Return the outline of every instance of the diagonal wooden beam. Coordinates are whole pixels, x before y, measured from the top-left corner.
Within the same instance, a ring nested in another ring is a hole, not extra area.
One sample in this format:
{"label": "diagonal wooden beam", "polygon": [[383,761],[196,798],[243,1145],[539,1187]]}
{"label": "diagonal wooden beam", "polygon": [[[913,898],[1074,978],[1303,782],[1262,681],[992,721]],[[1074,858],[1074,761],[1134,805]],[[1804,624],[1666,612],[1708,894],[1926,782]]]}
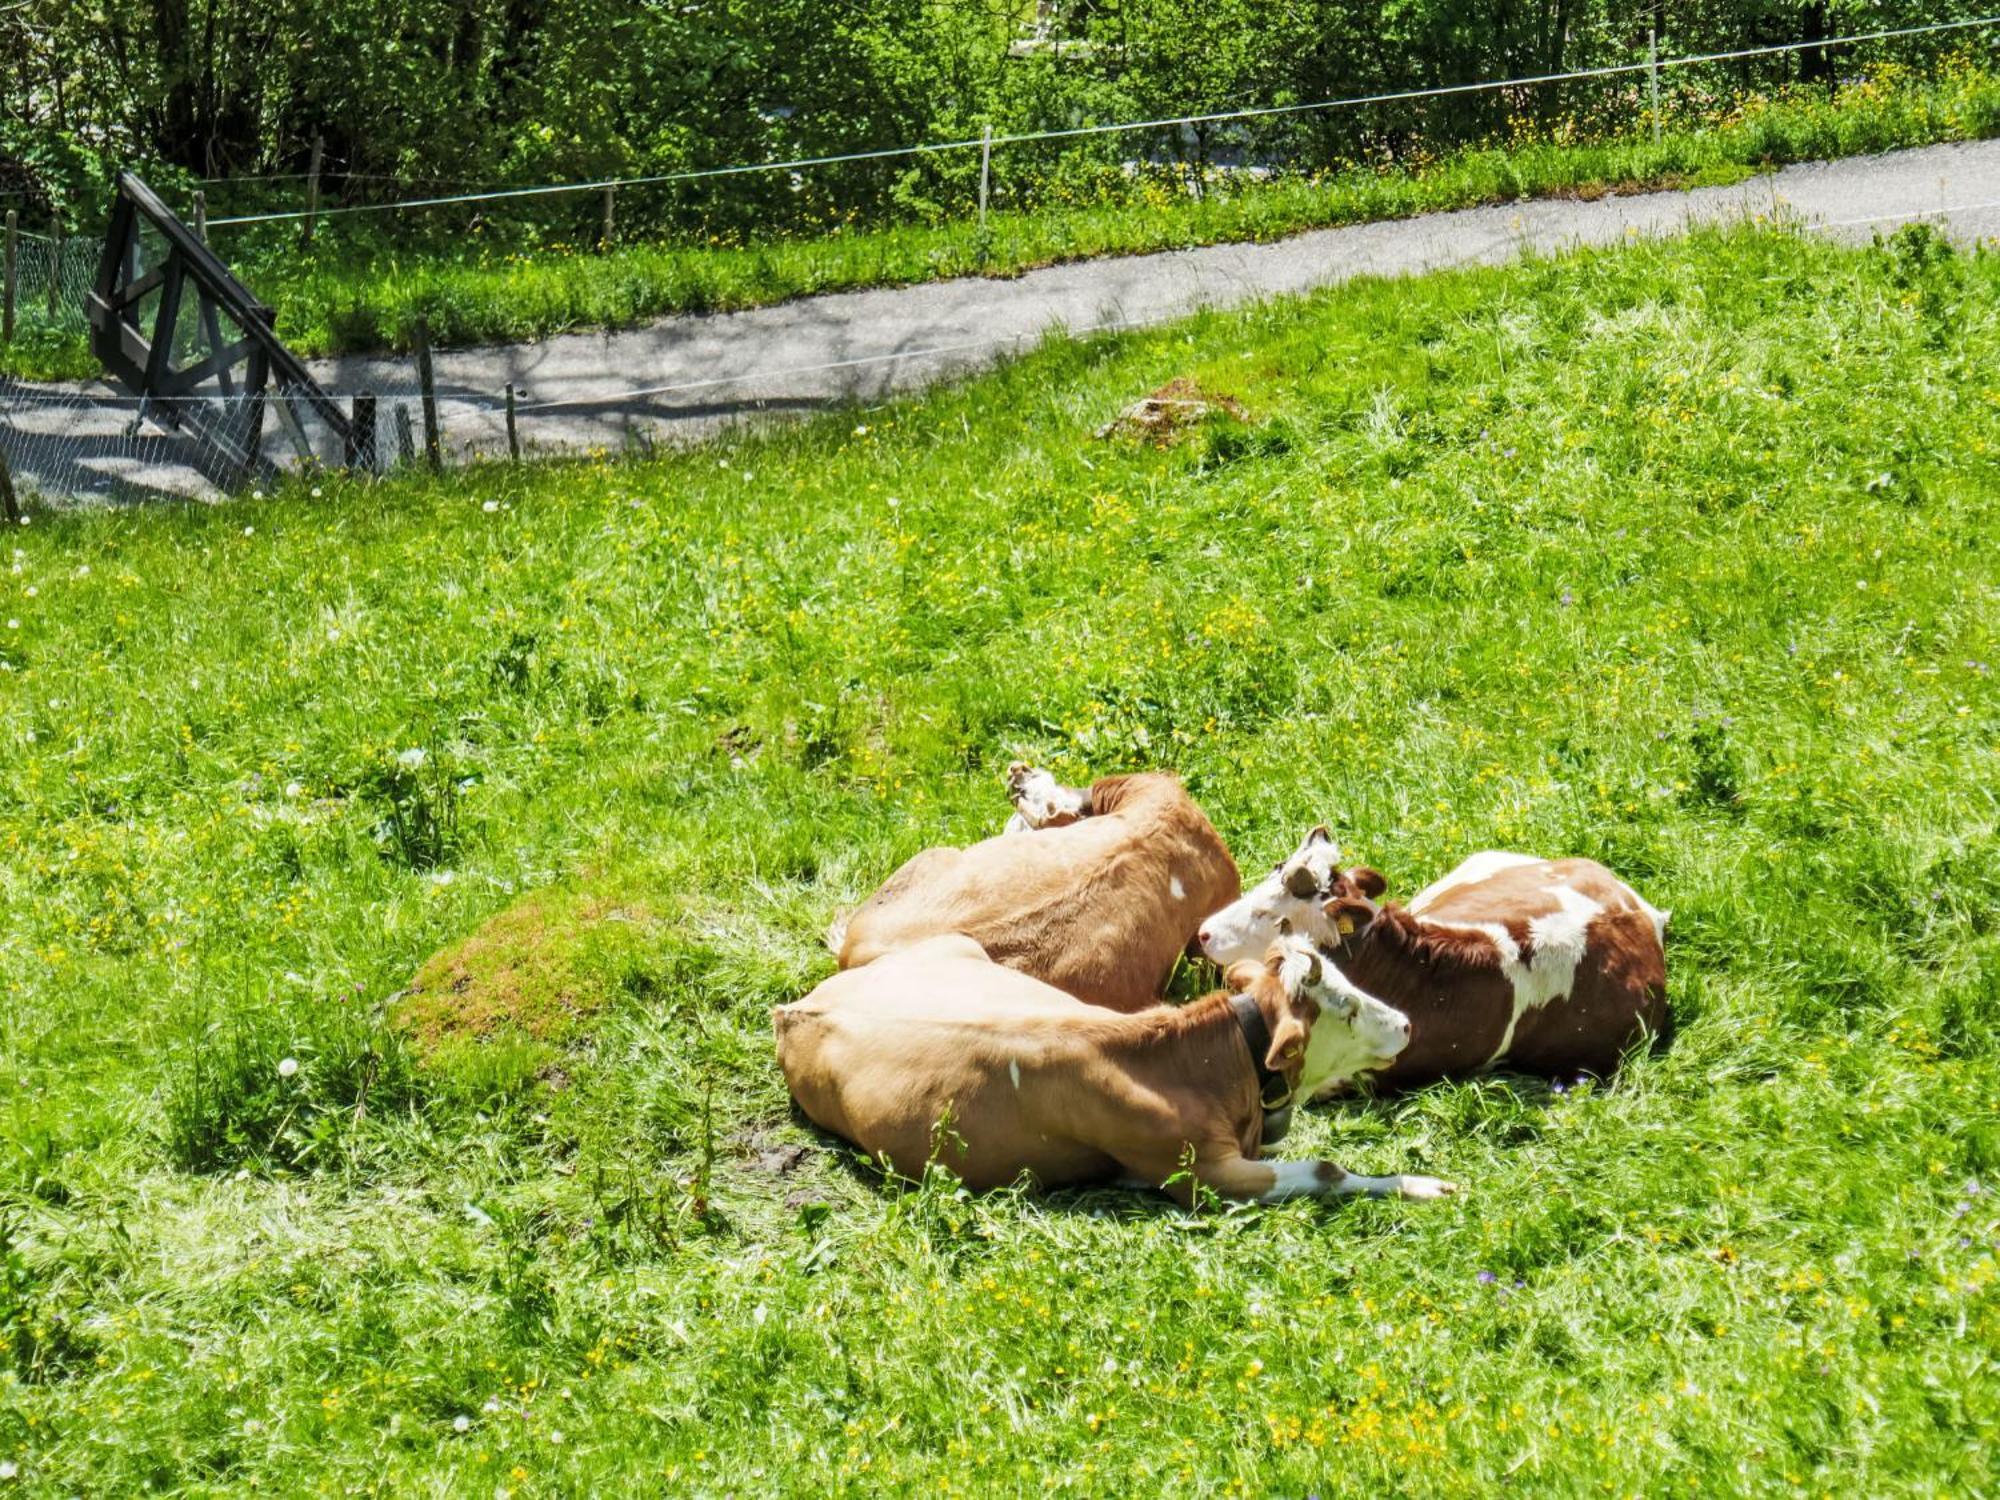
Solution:
{"label": "diagonal wooden beam", "polygon": [[214,377],[221,378],[224,396],[234,395],[229,370],[245,358],[254,346],[250,340],[243,340],[218,349],[198,363],[181,370],[169,370],[159,383],[157,393],[163,395],[178,396],[187,394],[202,382]]}

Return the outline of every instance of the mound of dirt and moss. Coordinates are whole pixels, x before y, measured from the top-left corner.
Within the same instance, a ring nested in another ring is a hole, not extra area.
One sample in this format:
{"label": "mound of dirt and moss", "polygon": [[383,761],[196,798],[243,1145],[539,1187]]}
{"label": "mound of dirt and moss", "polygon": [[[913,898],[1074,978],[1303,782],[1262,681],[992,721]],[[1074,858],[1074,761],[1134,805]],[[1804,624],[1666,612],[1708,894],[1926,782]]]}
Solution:
{"label": "mound of dirt and moss", "polygon": [[528,893],[425,961],[391,1010],[391,1018],[426,1058],[476,1043],[538,1043],[554,1049],[575,1039],[601,1010],[644,984],[657,919],[647,904],[629,893],[584,886],[579,889],[547,888]]}

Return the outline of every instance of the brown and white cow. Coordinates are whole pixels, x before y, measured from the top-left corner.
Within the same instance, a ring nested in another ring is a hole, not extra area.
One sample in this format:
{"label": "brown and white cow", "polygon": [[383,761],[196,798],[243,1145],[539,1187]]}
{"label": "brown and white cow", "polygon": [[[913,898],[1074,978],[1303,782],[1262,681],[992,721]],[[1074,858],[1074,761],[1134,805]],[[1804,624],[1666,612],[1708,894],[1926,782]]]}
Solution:
{"label": "brown and white cow", "polygon": [[1374,1082],[1394,1089],[1501,1066],[1537,1074],[1611,1073],[1627,1049],[1667,1026],[1663,940],[1667,918],[1601,865],[1586,859],[1545,860],[1497,851],[1475,855],[1403,906],[1376,903],[1386,884],[1366,866],[1340,871],[1338,848],[1320,827],[1266,881],[1203,923],[1197,940],[1208,957],[1226,964],[1260,949],[1284,923],[1322,945],[1353,984],[1410,1016],[1412,1043]]}
{"label": "brown and white cow", "polygon": [[1134,1178],[1192,1200],[1189,1176],[1228,1197],[1269,1202],[1291,1197],[1355,1194],[1433,1198],[1454,1188],[1428,1176],[1356,1176],[1327,1161],[1259,1162],[1266,1108],[1389,1061],[1408,1040],[1405,1019],[1349,984],[1303,940],[1287,937],[1260,961],[1232,965],[1227,989],[1180,1007],[1161,1005],[1128,1014],[1088,1005],[1038,980],[992,962],[972,939],[951,935],[930,939],[829,978],[803,1000],[773,1009],[779,1059],[795,1100],[812,1120],[915,1179],[936,1159],[976,1190],[1028,1180],[1044,1188]]}
{"label": "brown and white cow", "polygon": [[1031,975],[1091,1004],[1127,1011],[1154,1005],[1205,914],[1234,899],[1241,887],[1236,865],[1214,827],[1174,775],[1154,773],[1101,777],[1087,791],[1060,787],[1050,776],[1016,763],[1008,777],[1017,815],[1008,832],[968,847],[926,849],[896,871],[830,940],[844,969],[856,968],[930,937],[957,932],[973,938],[995,962]]}

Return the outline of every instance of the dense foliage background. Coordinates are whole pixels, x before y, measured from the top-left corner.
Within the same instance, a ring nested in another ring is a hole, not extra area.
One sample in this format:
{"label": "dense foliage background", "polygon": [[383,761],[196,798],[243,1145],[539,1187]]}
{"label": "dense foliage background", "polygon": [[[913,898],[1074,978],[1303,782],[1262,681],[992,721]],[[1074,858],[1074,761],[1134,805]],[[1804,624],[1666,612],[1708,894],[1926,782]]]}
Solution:
{"label": "dense foliage background", "polygon": [[[26,0],[0,12],[0,188],[35,215],[93,216],[111,164],[140,163],[181,187],[198,178],[232,178],[217,214],[296,194],[316,137],[324,137],[331,195],[352,201],[479,185],[653,173],[967,137],[989,122],[1001,133],[1318,99],[1633,61],[1656,27],[1665,53],[1764,45],[1977,14],[1977,8],[1930,0],[1800,4],[1747,0],[1638,4],[1617,0],[1512,0],[1476,7],[1436,0],[750,0],[322,0],[310,6],[272,6],[260,0]],[[1505,134],[1525,117],[1572,121],[1639,108],[1644,82],[1627,78],[1011,149],[999,186],[1020,207],[1143,163],[1180,170],[1220,159],[1307,169],[1415,156]],[[620,205],[623,216],[724,235],[741,226],[816,228],[860,218],[924,219],[962,211],[977,171],[976,153],[654,190]],[[1833,81],[1853,60],[1838,52],[1809,50],[1668,75],[1683,95]],[[1964,35],[1874,47],[1868,56],[1922,60]],[[581,198],[535,205],[588,231],[599,207]]]}

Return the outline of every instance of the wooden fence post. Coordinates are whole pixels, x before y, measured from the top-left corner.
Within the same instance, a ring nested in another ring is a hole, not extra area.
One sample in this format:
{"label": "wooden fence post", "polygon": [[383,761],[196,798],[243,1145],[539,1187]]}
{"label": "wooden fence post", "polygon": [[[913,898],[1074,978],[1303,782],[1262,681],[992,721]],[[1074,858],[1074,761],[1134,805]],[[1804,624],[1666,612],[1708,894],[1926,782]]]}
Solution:
{"label": "wooden fence post", "polygon": [[427,463],[435,474],[442,471],[442,445],[437,406],[430,338],[427,319],[419,319],[414,330]]}
{"label": "wooden fence post", "polygon": [[516,416],[516,388],[513,382],[507,382],[505,390],[505,422],[508,445],[511,461],[519,463],[521,455]]}
{"label": "wooden fence post", "polygon": [[608,186],[604,190],[603,205],[602,244],[608,247],[612,241],[615,230],[615,186]]}
{"label": "wooden fence post", "polygon": [[395,408],[399,461],[404,467],[415,463],[415,445],[407,402],[398,402]]}
{"label": "wooden fence post", "polygon": [[193,214],[193,230],[196,237],[203,242],[207,243],[207,207],[205,190],[198,189],[193,192],[192,210]]}
{"label": "wooden fence post", "polygon": [[344,463],[349,470],[360,470],[372,474],[377,470],[377,398],[373,393],[364,391],[355,395],[352,402],[351,429],[347,439]]}
{"label": "wooden fence post", "polygon": [[0,272],[0,283],[4,283],[4,289],[0,291],[0,342],[11,344],[15,331],[18,264],[18,211],[9,209],[5,217],[4,246],[4,270]]}
{"label": "wooden fence post", "polygon": [[323,135],[316,135],[313,144],[307,182],[306,207],[302,238],[302,248],[310,248],[315,235],[320,193],[320,177],[323,157],[324,141]]}
{"label": "wooden fence post", "polygon": [[0,450],[0,510],[7,522],[18,524],[21,515],[9,464],[4,450]]}
{"label": "wooden fence post", "polygon": [[51,220],[50,253],[46,298],[46,309],[52,323],[59,312],[59,297],[63,243],[63,230],[60,217],[56,216]]}

